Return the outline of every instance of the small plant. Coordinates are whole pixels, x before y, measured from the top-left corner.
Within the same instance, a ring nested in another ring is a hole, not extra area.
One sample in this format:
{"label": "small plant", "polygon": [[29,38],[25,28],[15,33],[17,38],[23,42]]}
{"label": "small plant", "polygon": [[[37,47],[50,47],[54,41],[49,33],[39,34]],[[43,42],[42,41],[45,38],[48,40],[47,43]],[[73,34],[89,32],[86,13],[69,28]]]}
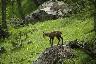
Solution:
{"label": "small plant", "polygon": [[2,54],[6,52],[6,49],[4,47],[0,47],[0,54]]}
{"label": "small plant", "polygon": [[12,46],[13,46],[12,50],[18,49],[22,47],[22,43],[18,44],[19,43],[12,42]]}

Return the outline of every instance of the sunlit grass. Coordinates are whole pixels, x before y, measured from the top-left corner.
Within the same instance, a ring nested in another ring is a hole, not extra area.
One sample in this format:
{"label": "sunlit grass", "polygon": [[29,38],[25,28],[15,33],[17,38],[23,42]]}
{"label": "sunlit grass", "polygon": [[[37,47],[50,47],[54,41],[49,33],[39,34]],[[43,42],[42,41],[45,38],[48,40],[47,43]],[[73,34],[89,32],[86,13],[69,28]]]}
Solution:
{"label": "sunlit grass", "polygon": [[[92,33],[84,34],[86,33],[93,29],[93,25],[92,18],[86,18],[85,20],[81,20],[76,18],[65,18],[63,19],[51,20],[43,22],[39,22],[34,25],[30,24],[28,26],[22,27],[18,29],[14,29],[13,27],[10,27],[10,30],[11,36],[7,39],[3,41],[1,41],[1,45],[0,46],[5,46],[7,51],[7,53],[4,53],[1,57],[0,62],[6,64],[31,64],[34,59],[35,61],[41,52],[42,54],[42,50],[43,52],[46,48],[50,47],[49,40],[46,36],[45,40],[42,36],[43,32],[47,32],[59,30],[60,31],[63,33],[62,36],[65,42],[66,41],[71,41],[76,39],[81,40],[90,40],[92,39],[94,34]],[[80,56],[78,55],[77,59],[80,59],[78,60],[74,59],[76,63],[77,64],[82,64],[82,62],[81,62],[83,58],[87,58],[86,54],[84,53],[78,53],[80,52],[76,53],[82,55]],[[11,49],[13,48],[11,42],[14,42],[19,44],[21,43],[24,45],[19,49],[17,49],[13,51]],[[55,41],[54,45],[56,45],[57,41],[55,38],[54,42]],[[72,64],[70,63],[65,63],[68,64]],[[21,34],[21,38],[20,36]]]}

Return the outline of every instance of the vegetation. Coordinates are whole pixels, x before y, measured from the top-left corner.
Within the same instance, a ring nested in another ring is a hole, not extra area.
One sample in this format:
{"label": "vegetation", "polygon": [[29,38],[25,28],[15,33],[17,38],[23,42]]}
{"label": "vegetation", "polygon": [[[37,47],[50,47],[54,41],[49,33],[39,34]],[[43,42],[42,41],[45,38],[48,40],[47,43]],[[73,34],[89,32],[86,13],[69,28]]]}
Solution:
{"label": "vegetation", "polygon": [[[92,14],[94,9],[93,5],[91,5],[85,4],[88,5],[87,8],[85,8],[81,11],[75,14],[74,12],[71,17],[67,17],[60,19],[54,20],[50,20],[42,22],[39,22],[33,25],[31,24],[29,24],[23,27],[14,28],[10,23],[10,18],[12,18],[12,14],[16,18],[21,18],[20,14],[18,14],[22,11],[18,11],[18,7],[16,6],[17,4],[14,0],[14,4],[13,6],[14,10],[12,10],[11,5],[13,3],[9,0],[7,0],[11,3],[8,3],[6,14],[7,16],[6,20],[8,24],[7,23],[7,28],[9,33],[9,37],[4,39],[1,38],[0,41],[0,47],[4,47],[6,51],[6,53],[0,54],[0,64],[32,64],[32,62],[36,60],[39,56],[46,48],[50,47],[49,39],[46,37],[44,40],[43,36],[43,32],[46,32],[57,31],[55,30],[60,31],[62,32],[62,36],[64,40],[63,40],[64,42],[69,41],[71,41],[77,39],[81,41],[91,41],[95,36],[95,31],[89,32],[94,29],[94,19]],[[96,60],[94,59],[93,59],[84,52],[81,50],[76,49],[74,55],[75,53],[76,57],[69,59],[65,59],[64,63],[67,64],[96,64]],[[38,8],[35,3],[31,0],[24,0],[22,1],[21,2],[21,6],[23,9],[22,16],[24,12],[25,14],[23,15],[26,15],[30,13],[36,9],[37,8]],[[55,46],[58,42],[57,38],[56,40],[55,38],[54,43]],[[0,12],[0,21],[2,16]],[[90,6],[92,6],[93,9],[89,9],[91,8]],[[13,14],[12,11],[13,11],[15,13]],[[0,3],[1,5],[1,0]],[[67,2],[67,4],[69,0],[68,1]],[[1,12],[1,8],[0,10]],[[20,10],[22,10],[21,8]],[[1,20],[0,22],[1,24]],[[66,44],[65,42],[64,44]]]}
{"label": "vegetation", "polygon": [[[8,64],[13,63],[11,64],[16,63],[21,64],[21,63],[25,64],[29,64],[38,57],[40,53],[42,53],[43,50],[49,47],[50,47],[49,41],[48,38],[44,39],[43,38],[43,31],[46,31],[44,32],[49,31],[60,30],[63,34],[64,41],[69,41],[73,40],[78,39],[82,41],[82,40],[87,41],[92,39],[94,35],[94,31],[93,33],[88,33],[88,34],[86,33],[93,29],[93,25],[92,18],[80,19],[73,17],[68,18],[60,19],[48,21],[39,23],[39,21],[37,24],[33,25],[30,24],[27,26],[16,29],[15,29],[11,27],[10,26],[10,31],[11,35],[8,39],[2,40],[1,41],[1,46],[4,46],[6,48],[7,52],[7,53],[2,54],[0,61],[5,64],[8,63]],[[76,64],[78,64],[76,63],[82,64],[83,58],[85,58],[85,60],[88,59],[87,53],[86,55],[84,52],[81,52],[77,50],[77,57],[78,60],[75,59]],[[22,43],[22,46],[19,48],[17,48],[15,49],[12,45],[13,42],[18,44],[18,45]],[[54,43],[55,46],[57,42],[58,42],[55,38],[56,43]],[[14,51],[12,51],[13,49],[14,48]],[[82,55],[78,55],[78,54],[80,54]]]}

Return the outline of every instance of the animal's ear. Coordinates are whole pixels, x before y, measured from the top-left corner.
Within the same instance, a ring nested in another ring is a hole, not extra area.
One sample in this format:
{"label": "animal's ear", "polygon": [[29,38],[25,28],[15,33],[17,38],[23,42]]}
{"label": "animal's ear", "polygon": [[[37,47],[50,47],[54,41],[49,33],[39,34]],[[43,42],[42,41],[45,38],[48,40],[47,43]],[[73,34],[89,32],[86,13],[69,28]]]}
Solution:
{"label": "animal's ear", "polygon": [[43,33],[45,33],[44,31]]}

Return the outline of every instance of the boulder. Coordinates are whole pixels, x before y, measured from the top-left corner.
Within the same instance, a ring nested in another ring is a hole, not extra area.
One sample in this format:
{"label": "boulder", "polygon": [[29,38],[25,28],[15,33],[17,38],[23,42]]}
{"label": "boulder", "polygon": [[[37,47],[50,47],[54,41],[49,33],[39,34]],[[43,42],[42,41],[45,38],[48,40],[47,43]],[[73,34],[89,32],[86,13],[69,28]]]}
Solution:
{"label": "boulder", "polygon": [[62,1],[53,1],[49,0],[51,1],[47,1],[40,5],[37,10],[34,11],[28,15],[25,16],[25,20],[19,19],[20,20],[16,19],[16,21],[13,17],[14,20],[11,20],[12,24],[16,25],[17,26],[24,24],[25,21],[26,25],[28,23],[33,23],[33,24],[39,21],[52,20],[60,18],[67,16],[69,16],[72,10],[72,8],[67,4]]}
{"label": "boulder", "polygon": [[75,55],[73,55],[73,50],[71,49],[67,46],[59,45],[61,46],[54,46],[49,48],[45,48],[47,49],[41,54],[37,60],[32,63],[33,64],[62,64],[65,58],[66,59],[71,58]]}
{"label": "boulder", "polygon": [[25,19],[27,21],[32,21],[30,22],[34,21],[32,22],[36,21],[35,22],[39,21],[43,21],[53,19],[59,19],[57,18],[68,16],[71,11],[71,9],[68,4],[67,4],[62,1],[48,1],[46,2],[45,2],[41,5],[38,7],[38,9],[26,16]]}

